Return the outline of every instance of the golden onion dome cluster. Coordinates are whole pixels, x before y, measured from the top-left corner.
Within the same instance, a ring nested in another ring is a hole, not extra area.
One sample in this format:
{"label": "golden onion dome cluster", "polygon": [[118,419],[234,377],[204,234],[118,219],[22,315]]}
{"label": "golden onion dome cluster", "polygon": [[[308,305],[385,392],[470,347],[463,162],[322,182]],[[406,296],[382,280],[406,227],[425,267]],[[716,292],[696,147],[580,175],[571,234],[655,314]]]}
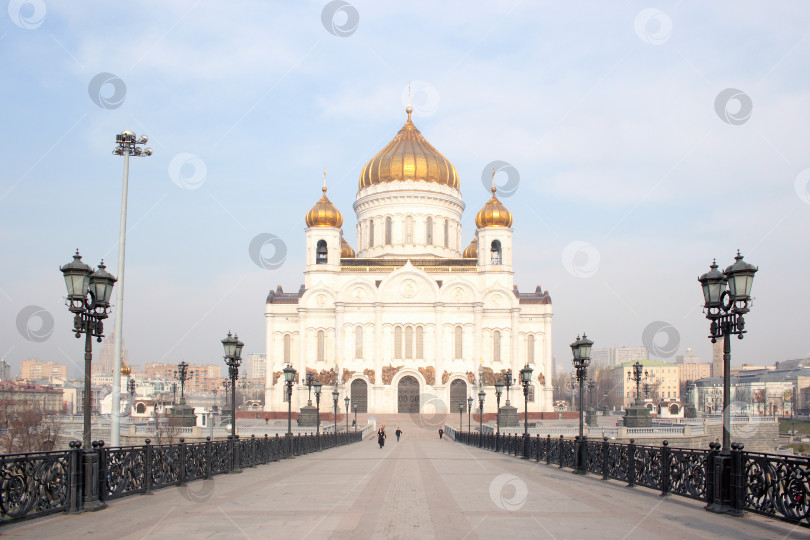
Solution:
{"label": "golden onion dome cluster", "polygon": [[511,227],[513,220],[513,216],[498,199],[495,194],[497,189],[493,186],[492,189],[493,194],[491,198],[478,213],[475,220],[477,228],[496,227],[502,227],[506,228]]}
{"label": "golden onion dome cluster", "polygon": [[306,215],[306,223],[308,227],[328,227],[341,228],[343,221],[342,214],[326,196],[327,187],[322,187],[323,195],[319,201],[312,207]]}

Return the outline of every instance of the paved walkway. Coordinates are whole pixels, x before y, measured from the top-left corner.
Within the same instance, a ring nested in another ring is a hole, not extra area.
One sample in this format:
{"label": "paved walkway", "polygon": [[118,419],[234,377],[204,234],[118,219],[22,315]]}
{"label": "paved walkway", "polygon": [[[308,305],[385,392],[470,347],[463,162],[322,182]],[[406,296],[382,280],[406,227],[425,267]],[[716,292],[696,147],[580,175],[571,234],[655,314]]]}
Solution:
{"label": "paved walkway", "polygon": [[809,530],[753,515],[741,519],[709,513],[698,502],[674,496],[663,497],[646,488],[627,488],[621,483],[574,475],[570,470],[539,464],[460,445],[450,440],[439,440],[434,428],[427,429],[402,423],[404,434],[399,444],[393,434],[396,425],[388,425],[389,436],[383,450],[371,439],[349,446],[249,469],[238,475],[225,475],[179,488],[163,489],[149,496],[134,496],[112,502],[107,510],[77,515],[61,514],[1,528],[5,537],[48,538],[301,538],[595,538],[809,538]]}

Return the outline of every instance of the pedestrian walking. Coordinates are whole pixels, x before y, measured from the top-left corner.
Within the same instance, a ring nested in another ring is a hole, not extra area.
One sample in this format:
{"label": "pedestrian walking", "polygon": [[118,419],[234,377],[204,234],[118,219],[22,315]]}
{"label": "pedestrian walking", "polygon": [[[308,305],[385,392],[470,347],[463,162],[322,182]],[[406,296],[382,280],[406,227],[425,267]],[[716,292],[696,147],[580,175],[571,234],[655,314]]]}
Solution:
{"label": "pedestrian walking", "polygon": [[401,434],[403,433],[401,429],[398,426],[397,429],[395,433],[396,434],[397,442],[399,442]]}
{"label": "pedestrian walking", "polygon": [[440,429],[438,430],[440,439],[442,439],[444,432],[442,428],[438,428]]}
{"label": "pedestrian walking", "polygon": [[382,449],[385,443],[386,434],[384,429],[385,425],[383,424],[379,429],[377,434],[377,438],[379,446]]}

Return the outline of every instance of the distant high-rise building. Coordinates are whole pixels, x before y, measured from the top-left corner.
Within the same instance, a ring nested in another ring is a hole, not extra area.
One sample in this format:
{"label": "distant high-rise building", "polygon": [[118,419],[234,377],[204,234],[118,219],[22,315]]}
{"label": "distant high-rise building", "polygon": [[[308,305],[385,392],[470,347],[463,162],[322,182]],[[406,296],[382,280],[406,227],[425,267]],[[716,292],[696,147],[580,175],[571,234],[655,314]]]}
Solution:
{"label": "distant high-rise building", "polygon": [[723,360],[723,339],[721,338],[716,341],[713,345],[712,352],[712,377],[724,377]]}
{"label": "distant high-rise building", "polygon": [[620,365],[629,362],[631,363],[648,361],[648,350],[644,347],[613,347],[613,365]]}
{"label": "distant high-rise building", "polygon": [[243,379],[264,379],[266,376],[266,354],[252,353],[247,355],[245,363],[245,371]]}
{"label": "distant high-rise building", "polygon": [[591,365],[592,369],[604,369],[613,366],[612,355],[612,348],[594,348],[591,352]]}
{"label": "distant high-rise building", "polygon": [[21,378],[25,380],[51,380],[55,378],[63,380],[67,380],[67,366],[62,364],[58,364],[50,362],[43,362],[36,360],[23,360],[21,366]]}
{"label": "distant high-rise building", "polygon": [[11,370],[10,366],[8,362],[4,360],[0,360],[0,380],[5,381],[11,379]]}
{"label": "distant high-rise building", "polygon": [[[114,372],[114,347],[115,331],[111,330],[105,340],[99,355],[99,361],[93,365],[92,372],[111,376]],[[122,357],[123,361],[122,365],[129,365],[129,361],[128,352],[126,348],[125,341],[122,341]]]}
{"label": "distant high-rise building", "polygon": [[700,357],[694,354],[692,348],[687,348],[684,355],[676,355],[675,362],[677,364],[700,364]]}

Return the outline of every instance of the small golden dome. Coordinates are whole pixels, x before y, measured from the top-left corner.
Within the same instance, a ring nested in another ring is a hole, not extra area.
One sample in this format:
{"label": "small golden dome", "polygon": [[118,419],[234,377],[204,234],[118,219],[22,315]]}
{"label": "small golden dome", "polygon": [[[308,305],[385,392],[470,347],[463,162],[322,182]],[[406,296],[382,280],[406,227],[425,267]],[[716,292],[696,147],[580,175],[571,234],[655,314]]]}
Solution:
{"label": "small golden dome", "polygon": [[493,227],[503,227],[507,228],[511,226],[513,222],[513,216],[497,198],[495,194],[496,189],[493,185],[492,192],[493,194],[491,198],[477,214],[475,222],[478,228]]}
{"label": "small golden dome", "polygon": [[341,236],[341,253],[340,258],[355,258],[355,252],[351,246]]}
{"label": "small golden dome", "polygon": [[122,362],[121,373],[122,376],[128,376],[131,374],[131,370],[129,366],[128,366],[126,362]]}
{"label": "small golden dome", "polygon": [[477,235],[466,248],[463,253],[463,258],[467,258],[478,259],[478,240]]}
{"label": "small golden dome", "polygon": [[391,142],[371,159],[362,170],[359,181],[359,189],[386,182],[412,180],[436,183],[459,189],[459,181],[458,174],[454,166],[422,136],[411,120],[411,106],[406,109],[408,116],[407,121]]}
{"label": "small golden dome", "polygon": [[321,198],[306,215],[306,222],[308,227],[330,227],[341,228],[343,221],[342,215],[326,196],[327,187],[322,187],[323,195]]}

